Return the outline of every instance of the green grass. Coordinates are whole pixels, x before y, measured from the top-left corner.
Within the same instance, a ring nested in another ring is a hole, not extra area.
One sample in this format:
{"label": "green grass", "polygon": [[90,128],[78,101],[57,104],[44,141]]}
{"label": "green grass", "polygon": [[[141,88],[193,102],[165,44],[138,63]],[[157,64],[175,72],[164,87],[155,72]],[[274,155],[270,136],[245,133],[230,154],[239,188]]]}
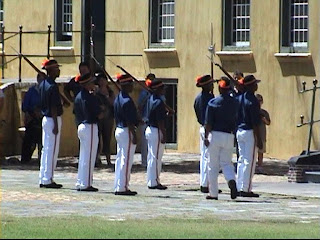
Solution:
{"label": "green grass", "polygon": [[24,239],[29,238],[62,238],[66,239],[71,238],[80,238],[84,239],[101,238],[146,238],[150,239],[157,238],[239,238],[247,239],[258,238],[280,238],[284,239],[293,238],[299,239],[306,238],[320,238],[319,223],[306,223],[260,222],[227,221],[210,218],[206,218],[197,220],[171,218],[167,219],[163,218],[148,220],[138,220],[112,221],[97,217],[82,217],[78,216],[58,217],[40,217],[36,218],[26,217],[6,217],[2,216],[1,227],[1,238],[20,238]]}

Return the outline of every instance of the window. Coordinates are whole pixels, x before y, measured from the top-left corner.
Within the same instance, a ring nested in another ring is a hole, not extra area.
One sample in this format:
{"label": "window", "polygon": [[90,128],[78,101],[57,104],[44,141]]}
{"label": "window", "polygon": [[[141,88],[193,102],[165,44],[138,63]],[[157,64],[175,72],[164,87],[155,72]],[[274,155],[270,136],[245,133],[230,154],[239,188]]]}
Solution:
{"label": "window", "polygon": [[300,52],[308,50],[308,39],[309,17],[308,0],[282,0],[282,4],[281,9],[282,13],[281,20],[281,52]]}
{"label": "window", "polygon": [[170,45],[174,45],[175,33],[175,23],[174,25],[175,17],[174,11],[175,9],[175,0],[150,0],[150,7],[151,5],[150,12],[150,34],[151,44]]}
{"label": "window", "polygon": [[224,3],[224,47],[241,48],[246,48],[250,47],[250,0],[225,0]]}
{"label": "window", "polygon": [[55,13],[56,17],[56,41],[61,42],[68,42],[72,41],[72,0],[56,0],[56,9]]}
{"label": "window", "polygon": [[2,0],[0,0],[0,43],[2,43],[2,32],[4,24],[4,12],[3,5],[4,1]]}

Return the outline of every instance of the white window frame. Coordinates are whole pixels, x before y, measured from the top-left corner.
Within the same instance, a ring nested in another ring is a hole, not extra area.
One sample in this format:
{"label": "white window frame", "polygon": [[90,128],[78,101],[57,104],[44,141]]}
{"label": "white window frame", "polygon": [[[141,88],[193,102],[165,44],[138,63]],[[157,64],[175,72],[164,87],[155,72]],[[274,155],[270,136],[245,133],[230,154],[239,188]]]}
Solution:
{"label": "white window frame", "polygon": [[[290,6],[291,10],[294,9],[291,11],[290,18],[290,45],[293,47],[308,47],[309,21],[309,5],[308,0],[291,0]],[[300,37],[301,35],[302,33],[302,38]],[[296,39],[297,36],[297,41]]]}
{"label": "white window frame", "polygon": [[[158,33],[157,37],[159,43],[174,43],[175,35],[175,9],[175,0],[158,0]],[[173,30],[172,32],[170,31]]]}
{"label": "white window frame", "polygon": [[72,0],[63,0],[62,5],[62,15],[61,13],[62,21],[62,35],[71,36],[72,36],[72,23],[73,25],[72,16]]}
{"label": "white window frame", "polygon": [[[232,25],[231,27],[232,31],[232,43],[237,47],[249,47],[250,45],[250,0],[233,0],[232,3],[231,10],[232,8],[232,15],[231,13],[232,19],[231,23]],[[248,39],[246,39],[246,33],[248,33]],[[245,34],[244,39],[242,35],[242,34],[244,33]],[[249,28],[246,25],[248,24]],[[243,23],[244,20],[244,25]]]}

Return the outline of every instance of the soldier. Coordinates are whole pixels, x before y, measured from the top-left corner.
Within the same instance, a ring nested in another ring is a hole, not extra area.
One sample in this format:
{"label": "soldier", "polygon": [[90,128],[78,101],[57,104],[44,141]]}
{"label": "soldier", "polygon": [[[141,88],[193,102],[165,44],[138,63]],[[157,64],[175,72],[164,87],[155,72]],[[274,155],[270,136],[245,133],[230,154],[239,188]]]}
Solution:
{"label": "soldier", "polygon": [[[222,170],[231,192],[231,199],[235,199],[237,196],[237,192],[234,168],[232,164],[232,157],[234,137],[234,133],[236,128],[238,109],[239,108],[237,100],[230,96],[230,80],[223,76],[219,82],[219,88],[220,96],[217,97],[210,100],[206,111],[205,122],[205,136],[203,141],[205,146],[207,146],[209,151],[208,168],[209,194],[205,199],[211,199],[218,200],[218,176],[220,167],[221,165]],[[211,137],[209,140],[209,133],[211,133]]]}
{"label": "soldier", "polygon": [[96,78],[96,83],[99,87],[96,95],[99,101],[100,106],[104,109],[103,114],[103,118],[99,120],[98,126],[99,134],[99,145],[98,149],[99,149],[97,156],[98,165],[102,164],[100,156],[101,154],[105,154],[107,162],[107,166],[112,167],[111,158],[111,151],[110,147],[111,141],[111,137],[114,127],[114,111],[113,106],[115,95],[111,88],[108,85],[108,80],[103,72],[99,72],[95,74]]}
{"label": "soldier", "polygon": [[[140,144],[141,148],[141,164],[143,167],[147,167],[148,144],[148,142],[145,135],[145,131],[147,127],[146,120],[146,104],[150,96],[150,93],[145,89],[144,89],[140,92],[138,100],[138,109],[142,120],[142,124],[139,125],[139,130],[141,138]],[[149,73],[146,77],[146,83],[155,79],[155,75],[153,73]]]}
{"label": "soldier", "polygon": [[204,75],[196,79],[196,86],[202,88],[202,92],[198,94],[194,102],[194,108],[196,115],[198,121],[200,125],[200,155],[201,153],[200,162],[200,188],[201,192],[205,193],[209,193],[208,186],[207,166],[208,158],[208,151],[207,147],[205,147],[203,143],[205,131],[204,125],[206,109],[208,102],[215,96],[212,94],[213,88],[213,84],[214,80],[212,79],[210,75]]}
{"label": "soldier", "polygon": [[101,109],[99,103],[98,98],[94,95],[95,83],[94,84],[95,78],[89,73],[80,76],[79,83],[82,87],[81,91],[77,94],[74,105],[74,111],[78,124],[78,137],[80,141],[80,149],[78,171],[78,177],[76,187],[78,191],[98,191],[98,189],[92,186],[93,178],[93,171],[95,163],[97,153],[98,145],[98,120],[103,117]]}
{"label": "soldier", "polygon": [[254,193],[250,190],[252,190],[252,179],[254,174],[256,161],[257,150],[256,145],[258,148],[262,148],[262,141],[259,133],[258,126],[261,120],[260,115],[260,106],[258,100],[254,94],[258,87],[257,83],[261,81],[257,79],[252,75],[248,75],[243,79],[244,93],[239,96],[238,99],[240,105],[238,115],[238,122],[237,139],[239,150],[239,157],[237,169],[237,187],[239,192],[239,196],[246,197],[259,197],[259,194]]}
{"label": "soldier", "polygon": [[146,113],[147,119],[147,123],[148,127],[146,129],[145,134],[148,141],[147,178],[147,185],[149,189],[155,189],[164,190],[168,188],[160,183],[160,176],[162,165],[162,158],[164,150],[166,139],[166,131],[165,127],[166,111],[164,103],[161,96],[165,95],[164,94],[164,86],[161,80],[156,79],[149,83],[149,87],[154,91],[148,100],[147,105]]}
{"label": "soldier", "polygon": [[114,186],[115,195],[136,195],[137,192],[129,190],[128,185],[129,187],[130,176],[132,164],[137,142],[136,131],[138,123],[137,110],[135,105],[132,99],[129,94],[133,91],[133,81],[132,77],[127,74],[117,75],[117,81],[121,88],[121,90],[116,98],[114,102],[114,110],[116,125],[115,136],[117,143],[117,153],[115,167],[115,188]]}
{"label": "soldier", "polygon": [[25,134],[23,139],[21,153],[21,163],[24,164],[29,163],[31,160],[33,152],[37,144],[38,147],[38,160],[40,160],[42,147],[42,131],[41,122],[42,120],[39,87],[40,83],[46,78],[46,73],[37,73],[37,84],[29,88],[27,92],[24,97],[22,104],[22,110],[24,113]]}
{"label": "soldier", "polygon": [[[74,102],[74,98],[75,99],[77,94],[81,91],[81,86],[78,81],[80,76],[91,72],[89,64],[85,62],[81,62],[79,65],[79,71],[80,75],[76,75],[78,76],[72,78],[64,87],[64,93],[67,98],[70,102]],[[72,91],[72,96],[71,94]]]}
{"label": "soldier", "polygon": [[40,89],[41,111],[43,116],[42,123],[42,141],[43,145],[41,158],[39,180],[40,188],[60,188],[63,186],[60,184],[56,184],[53,180],[54,170],[56,166],[59,150],[60,140],[62,121],[61,117],[63,113],[63,109],[58,86],[55,80],[60,74],[60,66],[55,59],[51,60],[47,60],[43,63],[43,67],[41,67],[47,71],[47,78],[41,82],[39,87]]}

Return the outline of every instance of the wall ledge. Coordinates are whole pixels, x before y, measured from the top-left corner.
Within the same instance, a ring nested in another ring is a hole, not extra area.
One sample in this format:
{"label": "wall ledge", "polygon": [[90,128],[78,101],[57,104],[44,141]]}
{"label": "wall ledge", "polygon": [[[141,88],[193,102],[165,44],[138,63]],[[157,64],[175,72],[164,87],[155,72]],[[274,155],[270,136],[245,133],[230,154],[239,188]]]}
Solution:
{"label": "wall ledge", "polygon": [[286,63],[295,62],[306,62],[311,60],[311,53],[275,53],[274,55],[278,60],[280,62],[288,62]]}
{"label": "wall ledge", "polygon": [[277,57],[297,57],[302,58],[307,57],[311,57],[311,53],[275,53],[274,56]]}
{"label": "wall ledge", "polygon": [[61,46],[54,46],[50,47],[50,50],[53,51],[72,51],[75,49],[73,47]]}
{"label": "wall ledge", "polygon": [[144,49],[144,52],[147,54],[165,53],[171,54],[169,53],[175,53],[177,52],[176,48],[147,48],[149,49]]}
{"label": "wall ledge", "polygon": [[215,53],[219,56],[250,56],[254,53],[251,51],[218,51]]}

